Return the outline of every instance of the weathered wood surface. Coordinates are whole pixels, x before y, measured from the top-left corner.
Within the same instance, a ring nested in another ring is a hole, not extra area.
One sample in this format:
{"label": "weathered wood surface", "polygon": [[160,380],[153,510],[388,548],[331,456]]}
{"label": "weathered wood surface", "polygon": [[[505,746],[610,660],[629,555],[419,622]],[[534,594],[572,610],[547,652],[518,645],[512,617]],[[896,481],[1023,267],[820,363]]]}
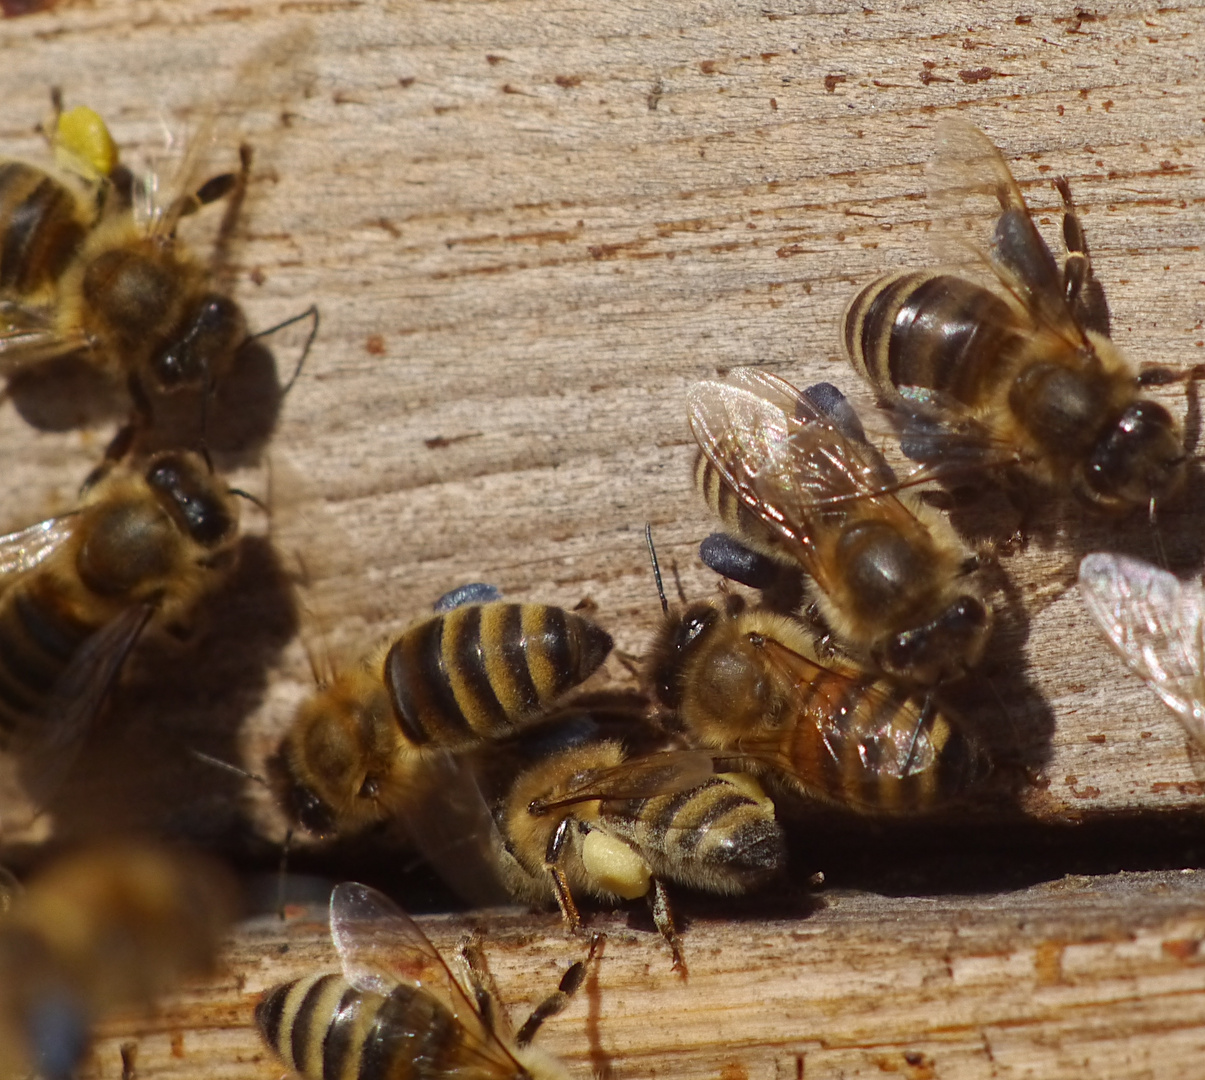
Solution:
{"label": "weathered wood surface", "polygon": [[[74,4],[0,24],[1,144],[7,154],[37,156],[48,85],[97,108],[132,155],[159,144],[162,118],[194,117],[201,102],[233,101],[237,132],[257,149],[252,184],[233,244],[234,291],[257,328],[318,302],[323,326],[306,372],[287,400],[270,450],[307,481],[309,532],[288,540],[310,557],[326,641],[354,651],[403,626],[448,588],[470,579],[497,582],[510,596],[573,605],[588,596],[624,651],[640,653],[659,617],[640,530],[651,519],[664,563],[677,562],[687,595],[708,596],[715,585],[693,554],[712,522],[689,486],[684,391],[691,381],[737,364],[767,364],[799,384],[827,377],[868,403],[838,351],[837,318],[855,288],[890,268],[925,261],[932,211],[922,197],[934,121],[955,110],[978,122],[1003,148],[1034,205],[1053,209],[1052,175],[1069,176],[1114,310],[1116,339],[1137,358],[1182,368],[1200,361],[1205,318],[1200,218],[1205,189],[1201,62],[1205,7],[1102,4],[1090,13],[1043,0],[999,16],[974,3],[925,6],[795,2],[569,6],[541,0],[498,3],[104,2]],[[1073,516],[1057,537],[1039,525],[1027,550],[1003,561],[1018,601],[1002,620],[973,719],[997,748],[1014,749],[1033,774],[1022,809],[1040,820],[1201,807],[1203,781],[1174,719],[1106,652],[1069,584],[1080,552],[1114,546],[1152,557],[1157,549],[1148,523],[1105,524]],[[233,784],[186,759],[185,746],[260,763],[310,680],[289,602],[273,582],[269,547],[255,540],[232,595],[216,605],[213,633],[184,655],[152,648],[54,811],[62,835],[153,819],[201,836],[238,831]],[[0,411],[0,452],[8,462],[3,519],[16,526],[66,506],[113,428],[38,430],[9,405]],[[1160,533],[1174,566],[1187,571],[1202,562],[1199,473],[1188,498],[1161,516]],[[264,457],[252,454],[238,482],[265,492]],[[257,827],[279,836],[280,824],[252,787]],[[234,70],[248,62],[264,79],[230,90]],[[1182,411],[1182,390],[1161,395]]]}
{"label": "weathered wood surface", "polygon": [[[996,1077],[1190,1078],[1200,1076],[1205,1036],[1205,965],[1199,948],[1205,935],[1205,875],[1187,872],[1064,880],[1003,896],[903,899],[847,894],[830,895],[810,917],[751,922],[698,920],[684,939],[691,971],[688,984],[671,973],[666,950],[655,934],[628,930],[619,916],[595,920],[608,935],[601,959],[568,1011],[546,1025],[539,1042],[565,1060],[573,1077],[756,1080],[897,1075],[907,1078]],[[282,1072],[250,1025],[256,995],[273,984],[315,970],[338,970],[321,908],[283,924],[271,917],[241,926],[227,954],[229,972],[166,1003],[153,1021],[109,1024],[86,1075],[111,1079],[121,1075],[120,1045],[135,1041],[137,1075],[178,1080],[271,1080]],[[518,1021],[582,952],[583,942],[568,940],[552,918],[487,913],[467,918],[432,917],[419,920],[437,946],[451,952],[469,927],[480,927],[504,999]]]}

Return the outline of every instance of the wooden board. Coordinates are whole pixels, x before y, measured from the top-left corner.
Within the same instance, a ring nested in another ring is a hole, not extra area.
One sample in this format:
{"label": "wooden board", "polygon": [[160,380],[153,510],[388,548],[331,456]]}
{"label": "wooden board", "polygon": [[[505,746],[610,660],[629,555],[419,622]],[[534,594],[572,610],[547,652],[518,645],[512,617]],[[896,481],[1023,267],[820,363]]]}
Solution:
{"label": "wooden board", "polygon": [[[716,584],[694,555],[713,522],[689,485],[684,393],[690,382],[738,364],[765,364],[801,385],[828,378],[869,404],[840,353],[836,320],[855,289],[890,268],[925,263],[933,211],[922,198],[935,121],[955,111],[980,124],[1003,149],[1044,225],[1057,226],[1051,176],[1069,176],[1114,313],[1116,340],[1137,359],[1184,368],[1203,359],[1205,296],[1200,249],[1202,6],[1104,5],[1090,13],[1043,0],[1006,15],[955,3],[937,9],[796,2],[565,6],[538,0],[491,3],[247,2],[235,5],[81,2],[0,24],[4,152],[36,158],[49,85],[100,110],[130,157],[160,146],[163,122],[189,121],[216,100],[234,123],[224,163],[241,137],[256,149],[252,185],[232,244],[235,294],[257,328],[319,303],[322,328],[306,370],[286,400],[268,452],[304,480],[306,525],[286,542],[312,565],[321,633],[335,651],[367,648],[464,580],[494,581],[511,597],[574,605],[588,597],[623,651],[641,654],[659,617],[640,531],[651,520],[663,562],[676,564],[689,597],[710,596]],[[1069,584],[1082,551],[1113,546],[1153,558],[1157,540],[1148,522],[1102,523],[1072,513],[1058,536],[1040,522],[1027,551],[1002,560],[1014,594],[972,702],[972,724],[1029,768],[1020,809],[1042,823],[1200,809],[1205,780],[1173,718],[1106,651]],[[54,812],[61,837],[152,822],[218,844],[244,832],[236,784],[187,758],[189,747],[260,764],[310,683],[294,605],[277,576],[278,554],[259,536],[193,652],[149,646]],[[44,387],[16,397],[37,428],[10,405],[0,411],[0,451],[9,463],[4,518],[15,526],[68,506],[116,423],[48,431],[96,405],[81,392],[48,419]],[[1187,498],[1160,516],[1159,536],[1174,566],[1187,572],[1201,565],[1199,473]],[[221,457],[245,488],[267,492],[267,455],[254,445]],[[282,825],[253,784],[244,793],[259,831],[278,838]],[[281,369],[292,367],[296,340],[273,341]],[[217,212],[188,224],[201,245]],[[1182,389],[1159,394],[1182,412]],[[608,677],[631,680],[614,659]]]}
{"label": "wooden board", "polygon": [[[806,920],[786,911],[769,921],[697,920],[684,940],[691,973],[686,984],[671,972],[667,952],[655,934],[630,930],[619,915],[595,920],[608,935],[601,958],[567,1011],[546,1024],[538,1043],[564,1060],[573,1076],[787,1080],[894,1075],[910,1080],[959,1077],[1197,1077],[1205,1038],[1205,968],[1199,948],[1205,932],[1201,872],[1063,880],[1008,895],[930,899],[831,894]],[[228,972],[166,1002],[155,1020],[109,1023],[85,1076],[120,1077],[122,1043],[136,1043],[136,1075],[174,1080],[271,1080],[282,1072],[250,1026],[254,1001],[263,989],[314,970],[338,970],[321,907],[282,923],[271,917],[240,927],[227,953]],[[518,1022],[584,951],[584,941],[568,940],[552,919],[494,912],[465,918],[431,917],[420,921],[438,947],[451,954],[468,928],[480,929],[504,1000]]]}

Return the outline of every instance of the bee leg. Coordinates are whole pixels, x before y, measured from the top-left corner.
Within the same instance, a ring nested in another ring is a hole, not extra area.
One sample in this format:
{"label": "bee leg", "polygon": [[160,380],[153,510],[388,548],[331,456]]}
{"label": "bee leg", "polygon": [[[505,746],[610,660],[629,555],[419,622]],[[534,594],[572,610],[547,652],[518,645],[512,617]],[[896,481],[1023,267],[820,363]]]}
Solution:
{"label": "bee leg", "polygon": [[633,676],[640,677],[644,669],[644,663],[641,657],[623,650],[616,649],[611,653],[619,663]]}
{"label": "bee leg", "polygon": [[605,940],[605,934],[594,933],[586,958],[571,965],[564,973],[556,989],[534,1008],[516,1035],[516,1044],[521,1047],[530,1045],[543,1022],[563,1011],[584,982],[588,965],[593,961]]}
{"label": "bee leg", "polygon": [[559,865],[573,826],[573,818],[565,817],[549,839],[545,857],[545,867],[549,874],[553,893],[564,920],[570,932],[575,933],[582,927],[581,918],[571,893],[566,875]]}
{"label": "bee leg", "polygon": [[1090,256],[1082,226],[1065,177],[1058,177],[1053,181],[1063,201],[1063,235],[1068,254],[1063,273],[1064,295],[1076,318],[1083,326],[1106,337],[1110,337],[1111,317],[1103,287],[1093,273]]}
{"label": "bee leg", "polygon": [[688,969],[682,952],[679,938],[677,933],[667,892],[660,878],[653,878],[653,887],[648,897],[651,913],[656,927],[671,949],[673,959],[672,968],[681,974],[684,980],[688,975]]}
{"label": "bee leg", "polygon": [[122,1043],[119,1049],[122,1065],[122,1080],[135,1080],[136,1074],[136,1062],[138,1043],[132,1040]]}
{"label": "bee leg", "polygon": [[495,1003],[501,1000],[497,986],[485,956],[480,935],[474,931],[461,945],[460,954],[468,971],[470,984],[478,1011],[487,1029],[493,1034],[496,1030],[498,1019]]}

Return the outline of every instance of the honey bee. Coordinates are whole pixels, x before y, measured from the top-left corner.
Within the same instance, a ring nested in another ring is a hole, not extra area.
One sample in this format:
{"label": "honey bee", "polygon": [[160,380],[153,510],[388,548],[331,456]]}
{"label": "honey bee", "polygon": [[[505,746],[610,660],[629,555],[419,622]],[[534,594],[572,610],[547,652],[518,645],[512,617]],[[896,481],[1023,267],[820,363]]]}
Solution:
{"label": "honey bee", "polygon": [[845,645],[891,676],[925,685],[961,676],[981,658],[993,619],[973,575],[979,560],[969,555],[947,520],[910,491],[898,490],[888,464],[865,437],[853,409],[833,386],[821,383],[803,393],[776,375],[752,369],[736,369],[724,381],[697,382],[689,391],[690,425],[702,452],[696,460],[696,480],[707,502],[726,525],[764,554],[793,562],[808,575],[810,592],[826,624]]}
{"label": "honey bee", "polygon": [[1106,553],[1095,553],[1085,556],[1079,567],[1079,589],[1090,614],[1127,666],[1144,680],[1169,708],[1198,747],[1205,750],[1205,591],[1199,583],[1183,583],[1174,576],[1136,558]]}
{"label": "honey bee", "polygon": [[234,497],[201,457],[190,452],[164,452],[138,462],[106,462],[89,480],[74,511],[0,538],[0,747],[18,755],[31,795],[43,798],[65,774],[86,731],[136,640],[152,619],[167,628],[184,624],[202,596],[219,584],[235,563],[238,515]]}
{"label": "honey bee", "polygon": [[492,991],[484,956],[472,945],[465,958],[473,984],[467,994],[420,928],[383,894],[358,883],[342,883],[332,893],[330,907],[331,932],[344,973],[312,975],[269,989],[256,1007],[255,1018],[263,1039],[284,1064],[309,1080],[335,1080],[354,1075],[363,1080],[389,1080],[394,1077],[420,1075],[430,1080],[467,1076],[483,1080],[567,1080],[568,1072],[559,1061],[530,1044],[542,1023],[565,1007],[584,979],[587,964],[580,961],[569,967],[556,990],[538,1006],[517,1033],[512,1033]]}
{"label": "honey bee", "polygon": [[771,802],[751,775],[715,773],[710,754],[696,751],[642,752],[651,734],[628,718],[582,714],[559,718],[516,738],[512,745],[488,755],[505,776],[501,794],[493,801],[501,838],[500,875],[513,897],[536,905],[555,899],[569,928],[581,926],[573,894],[586,894],[610,903],[647,897],[656,925],[671,948],[675,968],[686,971],[665,885],[666,881],[727,896],[748,891],[771,879],[785,864],[785,841]]}
{"label": "honey bee", "polygon": [[836,658],[821,661],[799,620],[764,610],[742,610],[742,601],[733,595],[725,606],[700,601],[672,611],[665,597],[650,536],[650,553],[665,618],[650,651],[646,674],[657,702],[672,711],[690,743],[737,758],[754,771],[767,772],[793,793],[867,814],[903,814],[925,812],[961,795],[985,775],[989,764],[976,742],[953,715],[939,708],[932,698]]}
{"label": "honey bee", "polygon": [[1103,289],[1094,274],[1084,235],[1066,179],[1055,180],[1063,205],[1063,233],[1068,255],[1062,270],[1035,226],[1019,188],[999,151],[982,132],[963,120],[949,120],[940,126],[937,168],[951,175],[947,191],[990,196],[1000,208],[985,259],[1000,289],[989,288],[967,278],[937,271],[899,271],[873,282],[855,297],[844,315],[844,341],[852,364],[869,382],[901,432],[906,455],[926,464],[936,478],[955,479],[974,469],[1015,472],[1040,485],[1070,491],[1087,504],[1104,511],[1123,512],[1154,505],[1182,484],[1187,456],[1178,425],[1163,406],[1138,396],[1143,381],[1110,338],[1110,315]]}
{"label": "honey bee", "polygon": [[29,884],[0,924],[0,1076],[23,1076],[35,1072],[48,1080],[68,1080],[87,1051],[91,1025],[111,1012],[135,1006],[144,1008],[182,977],[207,972],[215,960],[219,941],[234,913],[234,885],[220,865],[144,844],[125,843],[86,850],[55,862]]}
{"label": "honey bee", "polygon": [[414,788],[428,786],[428,770],[452,754],[507,735],[543,717],[558,699],[600,667],[613,646],[609,634],[574,613],[549,605],[496,602],[461,604],[419,622],[356,665],[336,675],[301,706],[283,742],[278,760],[283,803],[291,818],[315,833],[349,833],[392,817],[415,805]]}
{"label": "honey bee", "polygon": [[242,148],[240,170],[213,176],[193,188],[175,190],[165,202],[154,198],[157,184],[137,181],[122,163],[102,118],[83,107],[57,113],[49,135],[59,167],[57,176],[24,161],[0,161],[0,372],[7,374],[68,354],[81,354],[100,370],[128,381],[136,404],[145,407],[147,396],[184,388],[210,389],[229,371],[249,333],[242,309],[214,286],[211,271],[176,238],[179,220],[222,198],[240,199],[250,165],[250,150]]}

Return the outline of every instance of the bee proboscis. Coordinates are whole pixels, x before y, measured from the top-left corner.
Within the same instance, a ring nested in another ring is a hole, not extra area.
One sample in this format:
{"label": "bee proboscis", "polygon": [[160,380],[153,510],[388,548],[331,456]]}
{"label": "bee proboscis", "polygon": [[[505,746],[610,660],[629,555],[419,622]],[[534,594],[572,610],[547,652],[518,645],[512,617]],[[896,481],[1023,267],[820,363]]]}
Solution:
{"label": "bee proboscis", "polygon": [[504,1013],[493,997],[483,954],[475,950],[465,957],[473,985],[469,996],[419,927],[383,894],[358,883],[343,883],[332,892],[330,910],[331,935],[342,963],[343,975],[315,974],[269,989],[256,1008],[256,1023],[265,1041],[286,1065],[310,1080],[339,1080],[351,1074],[363,1080],[385,1080],[414,1074],[437,1080],[471,1077],[481,1080],[567,1080],[568,1073],[560,1062],[530,1044],[541,1023],[562,1010],[585,977],[585,963],[580,961],[568,969],[556,991],[537,1007],[516,1035],[511,1032]]}
{"label": "bee proboscis", "polygon": [[973,573],[979,563],[966,550],[947,520],[909,491],[899,488],[885,460],[865,439],[855,413],[835,387],[820,383],[803,393],[776,375],[753,369],[736,369],[723,381],[708,380],[692,385],[688,395],[691,427],[700,448],[695,476],[709,505],[728,526],[769,556],[795,562],[810,579],[812,595],[824,620],[843,644],[888,673],[922,685],[960,676],[980,660],[993,620]]}
{"label": "bee proboscis", "polygon": [[900,430],[905,454],[925,464],[930,477],[965,483],[970,473],[1016,471],[1047,488],[1069,490],[1090,506],[1117,513],[1152,506],[1182,484],[1187,456],[1177,423],[1162,405],[1139,396],[1143,381],[1110,337],[1110,315],[1103,288],[1094,273],[1079,218],[1065,178],[1055,180],[1063,205],[1063,234],[1069,256],[1061,269],[1033,221],[1020,190],[1000,152],[981,131],[962,119],[949,119],[938,129],[938,192],[964,201],[983,195],[998,207],[990,243],[978,254],[994,278],[994,288],[943,270],[898,271],[872,282],[851,301],[844,318],[844,344],[854,367],[867,379]]}

